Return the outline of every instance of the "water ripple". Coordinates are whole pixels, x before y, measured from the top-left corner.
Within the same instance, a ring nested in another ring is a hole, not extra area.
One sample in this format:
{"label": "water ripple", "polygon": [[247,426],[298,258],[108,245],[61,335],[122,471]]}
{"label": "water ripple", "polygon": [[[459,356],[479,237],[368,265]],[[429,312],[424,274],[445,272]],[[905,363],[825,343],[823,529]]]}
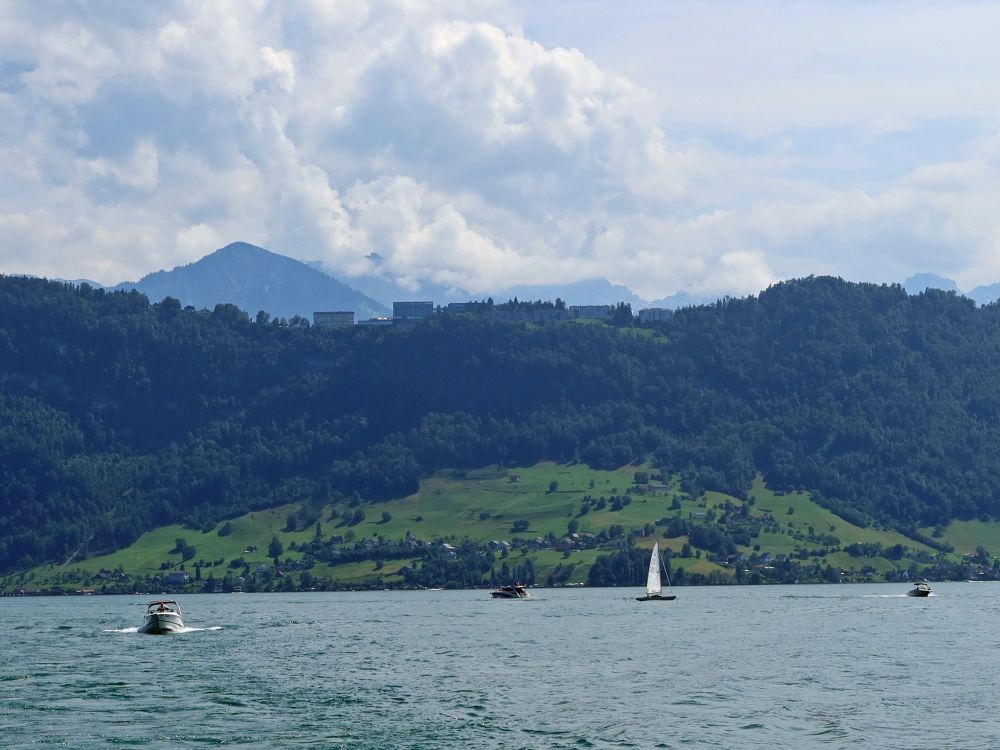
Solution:
{"label": "water ripple", "polygon": [[1000,605],[991,598],[994,587],[935,584],[937,600],[929,604],[903,596],[889,586],[716,588],[681,589],[677,603],[656,613],[634,606],[616,590],[539,591],[530,607],[498,607],[481,592],[210,596],[189,596],[184,603],[189,632],[165,639],[140,635],[131,618],[139,601],[124,597],[5,600],[6,641],[0,649],[0,744],[5,748],[200,747],[429,750],[466,747],[542,750],[582,748],[764,748],[852,747],[907,748],[993,747],[1000,730],[992,705],[1000,672],[1000,635],[994,635]]}

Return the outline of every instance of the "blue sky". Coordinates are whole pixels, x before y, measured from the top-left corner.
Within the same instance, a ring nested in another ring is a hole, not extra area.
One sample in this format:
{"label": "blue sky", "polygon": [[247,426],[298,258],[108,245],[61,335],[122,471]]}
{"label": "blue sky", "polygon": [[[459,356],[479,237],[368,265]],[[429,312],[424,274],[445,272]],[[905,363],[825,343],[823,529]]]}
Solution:
{"label": "blue sky", "polygon": [[[245,240],[300,259],[324,261],[343,280],[370,273],[388,274],[416,291],[428,280],[475,294],[524,283],[560,283],[602,276],[653,299],[681,291],[698,295],[751,293],[781,278],[830,273],[857,280],[899,281],[920,270],[954,277],[964,289],[1000,280],[1000,55],[994,42],[1000,7],[987,2],[688,2],[654,1],[494,2],[168,1],[152,4],[7,1],[0,28],[0,271],[114,282],[194,260],[234,240]],[[385,260],[376,268],[366,256],[374,250]]]}

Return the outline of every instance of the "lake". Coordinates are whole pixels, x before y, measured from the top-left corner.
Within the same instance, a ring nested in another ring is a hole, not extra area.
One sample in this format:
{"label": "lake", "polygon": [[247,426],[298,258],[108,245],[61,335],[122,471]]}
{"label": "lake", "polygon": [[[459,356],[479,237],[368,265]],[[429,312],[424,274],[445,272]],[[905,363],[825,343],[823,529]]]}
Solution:
{"label": "lake", "polygon": [[938,582],[930,599],[908,598],[906,584],[757,587],[688,587],[676,589],[677,602],[635,602],[639,589],[536,589],[530,601],[491,600],[487,591],[197,595],[179,596],[190,632],[163,637],[137,634],[147,597],[0,598],[4,632],[0,647],[0,745],[4,748],[197,748],[223,745],[241,748],[771,748],[846,747],[895,748],[1000,748],[1000,584]]}

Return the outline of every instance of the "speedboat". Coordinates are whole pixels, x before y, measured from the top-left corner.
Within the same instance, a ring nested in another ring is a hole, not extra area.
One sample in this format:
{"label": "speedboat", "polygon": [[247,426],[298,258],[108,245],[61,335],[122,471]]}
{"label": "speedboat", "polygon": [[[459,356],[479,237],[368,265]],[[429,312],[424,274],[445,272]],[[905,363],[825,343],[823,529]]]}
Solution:
{"label": "speedboat", "polygon": [[514,585],[503,586],[491,592],[492,598],[513,599],[531,599],[530,595],[524,585],[519,583]]}
{"label": "speedboat", "polygon": [[931,595],[932,590],[928,582],[924,581],[916,584],[907,594],[908,596],[917,597],[926,597]]}
{"label": "speedboat", "polygon": [[138,632],[149,634],[163,634],[182,631],[185,627],[181,616],[181,609],[178,603],[172,600],[157,600],[150,602],[147,606],[147,611],[144,621]]}

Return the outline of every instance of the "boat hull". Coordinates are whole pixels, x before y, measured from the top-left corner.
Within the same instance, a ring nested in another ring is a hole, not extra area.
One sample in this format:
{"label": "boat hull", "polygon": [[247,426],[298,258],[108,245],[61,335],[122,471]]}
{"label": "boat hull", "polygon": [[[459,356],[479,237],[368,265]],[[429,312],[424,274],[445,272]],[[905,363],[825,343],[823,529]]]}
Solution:
{"label": "boat hull", "polygon": [[676,599],[676,595],[649,595],[645,596],[636,598],[637,601],[672,601]]}
{"label": "boat hull", "polygon": [[907,593],[907,596],[916,597],[927,597],[931,595],[931,591],[927,590],[914,590]]}
{"label": "boat hull", "polygon": [[503,586],[491,592],[492,598],[505,599],[530,599],[530,594],[523,585],[519,584],[515,586]]}
{"label": "boat hull", "polygon": [[179,615],[169,612],[157,613],[147,615],[144,624],[139,629],[139,633],[152,634],[168,634],[182,631],[185,627]]}

